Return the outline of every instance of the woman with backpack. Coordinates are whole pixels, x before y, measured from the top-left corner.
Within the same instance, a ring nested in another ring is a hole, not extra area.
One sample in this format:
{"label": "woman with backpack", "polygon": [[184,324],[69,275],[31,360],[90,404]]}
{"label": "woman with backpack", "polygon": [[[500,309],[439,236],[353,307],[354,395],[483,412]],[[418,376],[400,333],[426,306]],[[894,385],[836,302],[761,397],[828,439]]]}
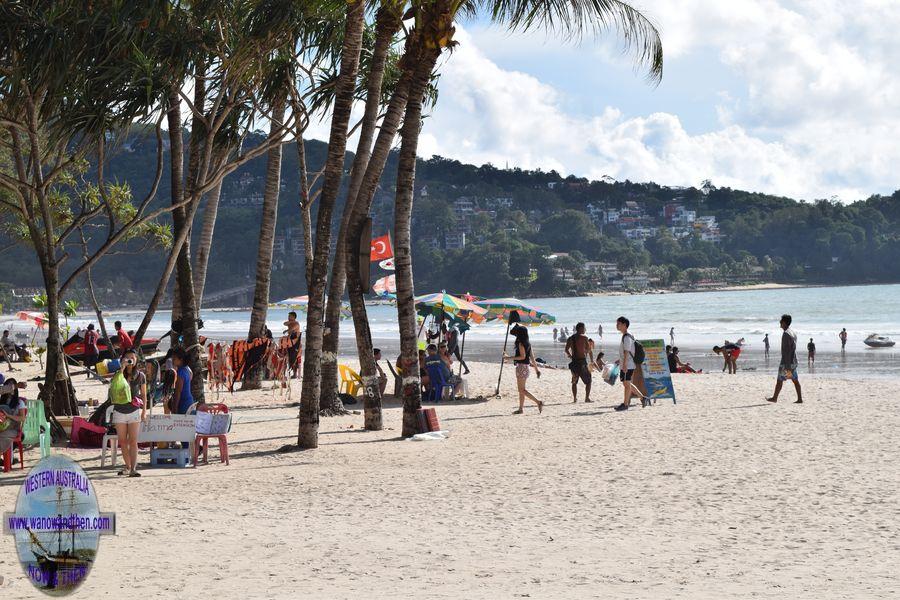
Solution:
{"label": "woman with backpack", "polygon": [[616,362],[620,367],[620,376],[624,390],[624,398],[622,404],[615,407],[615,411],[624,411],[628,410],[632,396],[641,397],[642,407],[648,405],[649,401],[639,388],[643,383],[641,365],[644,359],[644,352],[643,348],[628,331],[631,322],[624,316],[620,316],[616,322],[616,328],[622,335],[620,346],[620,358]]}
{"label": "woman with backpack", "polygon": [[123,461],[126,467],[117,474],[131,477],[139,477],[136,467],[140,424],[147,417],[144,401],[147,395],[146,375],[137,368],[137,355],[131,350],[123,355],[121,368],[114,376],[110,383],[109,397],[113,407],[112,421],[115,426],[119,441],[122,447]]}
{"label": "woman with backpack", "polygon": [[528,330],[523,326],[518,324],[510,330],[515,339],[515,355],[511,357],[504,353],[504,360],[512,360],[516,368],[516,376],[519,399],[519,408],[512,414],[523,414],[525,398],[527,397],[537,404],[538,409],[541,414],[544,404],[526,389],[526,383],[530,373],[529,367],[533,367],[538,378],[540,378],[540,372],[533,355],[529,340]]}

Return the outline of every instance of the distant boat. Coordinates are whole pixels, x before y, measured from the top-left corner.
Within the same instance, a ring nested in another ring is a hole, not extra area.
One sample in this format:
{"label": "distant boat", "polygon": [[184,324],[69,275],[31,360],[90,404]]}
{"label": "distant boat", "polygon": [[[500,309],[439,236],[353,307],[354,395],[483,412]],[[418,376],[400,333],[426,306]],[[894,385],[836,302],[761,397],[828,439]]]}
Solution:
{"label": "distant boat", "polygon": [[893,347],[896,343],[887,336],[883,336],[876,334],[872,334],[863,341],[867,346],[875,348],[880,348]]}

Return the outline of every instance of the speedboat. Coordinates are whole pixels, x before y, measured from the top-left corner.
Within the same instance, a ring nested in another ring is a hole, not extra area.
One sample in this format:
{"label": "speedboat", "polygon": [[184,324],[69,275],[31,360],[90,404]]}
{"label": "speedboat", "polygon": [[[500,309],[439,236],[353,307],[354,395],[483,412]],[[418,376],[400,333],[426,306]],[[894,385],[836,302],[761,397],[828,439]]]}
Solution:
{"label": "speedboat", "polygon": [[[66,355],[74,359],[81,361],[85,360],[85,349],[84,340],[76,334],[71,337],[64,343],[63,348]],[[142,354],[147,355],[155,353],[161,340],[154,338],[143,338],[140,345]],[[100,359],[108,359],[112,358],[112,354],[104,341],[100,339],[97,343]],[[118,336],[111,336],[112,345],[119,351]]]}
{"label": "speedboat", "polygon": [[893,347],[896,343],[887,336],[883,336],[876,334],[872,334],[864,340],[864,344],[870,347],[876,348],[880,348]]}

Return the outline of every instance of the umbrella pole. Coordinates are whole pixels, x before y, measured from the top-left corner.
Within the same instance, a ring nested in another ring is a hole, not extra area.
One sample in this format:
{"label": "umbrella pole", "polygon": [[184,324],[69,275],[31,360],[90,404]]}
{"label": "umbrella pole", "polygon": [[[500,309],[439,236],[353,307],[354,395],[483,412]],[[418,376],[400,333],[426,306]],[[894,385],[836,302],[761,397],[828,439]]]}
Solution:
{"label": "umbrella pole", "polygon": [[465,330],[463,333],[462,340],[460,355],[460,360],[459,371],[458,375],[461,377],[462,374],[464,354],[466,334]]}
{"label": "umbrella pole", "polygon": [[[500,396],[500,385],[502,377],[503,367],[505,363],[505,358],[502,357],[501,360],[500,370],[498,380],[495,396]],[[511,325],[511,321],[508,321],[507,329],[503,349],[503,353],[506,353],[508,338]]]}

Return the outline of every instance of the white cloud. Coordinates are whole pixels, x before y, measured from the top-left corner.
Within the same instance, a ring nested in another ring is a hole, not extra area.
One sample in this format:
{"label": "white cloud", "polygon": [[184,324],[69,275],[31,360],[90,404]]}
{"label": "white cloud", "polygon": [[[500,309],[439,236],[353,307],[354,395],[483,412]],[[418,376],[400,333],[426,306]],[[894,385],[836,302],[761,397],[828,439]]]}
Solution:
{"label": "white cloud", "polygon": [[[878,0],[849,3],[827,0],[812,2],[729,0],[645,0],[641,7],[659,23],[669,64],[698,52],[710,53],[739,76],[744,89],[722,90],[711,109],[719,111],[720,128],[696,135],[687,134],[678,115],[663,113],[624,117],[621,111],[611,106],[592,116],[577,116],[566,111],[567,97],[530,74],[502,69],[488,57],[462,28],[458,28],[459,47],[442,68],[439,104],[426,124],[420,144],[421,155],[439,154],[477,163],[508,164],[596,177],[608,174],[617,178],[677,185],[696,184],[708,177],[718,184],[807,198],[838,196],[848,200],[900,187],[892,168],[900,159],[900,106],[894,101],[900,91],[900,76],[892,66],[900,56],[900,40],[891,34],[900,28],[900,3]],[[535,45],[533,34],[523,43],[509,38],[504,51],[552,53],[560,47],[551,40]]]}

